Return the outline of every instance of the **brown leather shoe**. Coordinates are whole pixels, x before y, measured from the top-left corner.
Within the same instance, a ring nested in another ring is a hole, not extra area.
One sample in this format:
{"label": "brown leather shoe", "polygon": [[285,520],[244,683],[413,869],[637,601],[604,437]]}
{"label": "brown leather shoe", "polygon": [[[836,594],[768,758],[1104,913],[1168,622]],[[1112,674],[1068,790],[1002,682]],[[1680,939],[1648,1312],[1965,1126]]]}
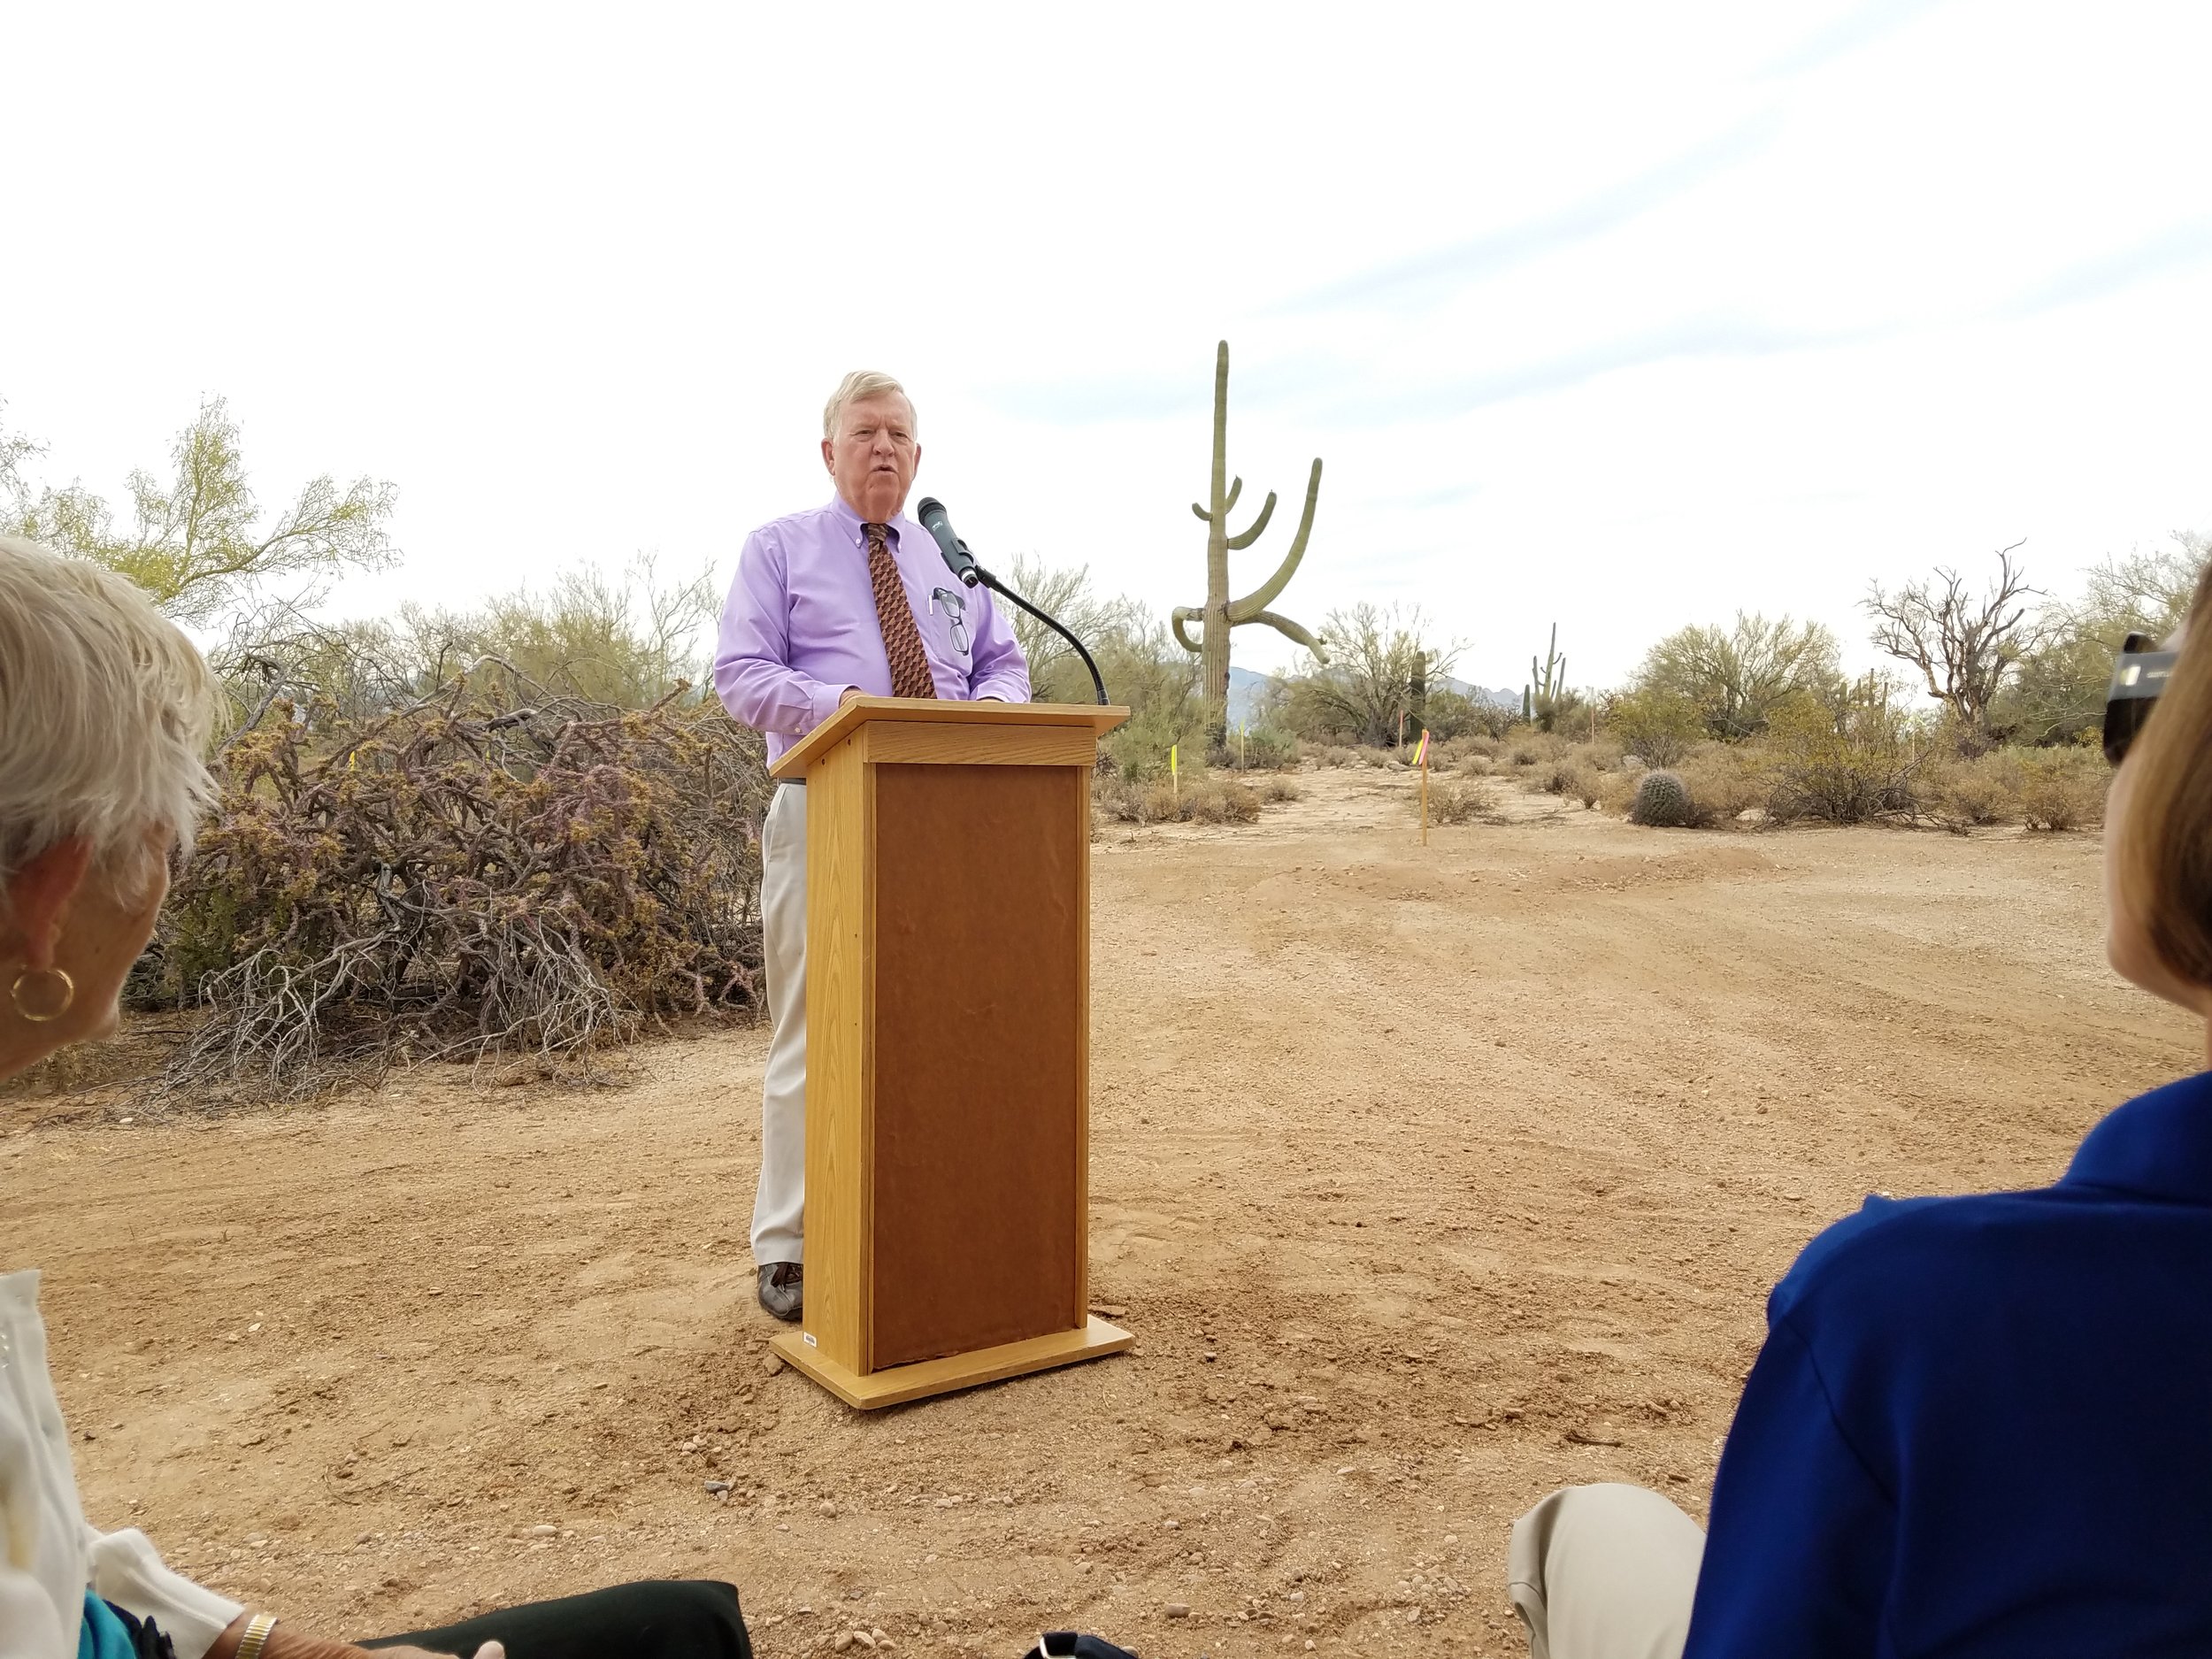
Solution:
{"label": "brown leather shoe", "polygon": [[773,1317],[786,1322],[797,1322],[802,1317],[803,1301],[802,1264],[795,1263],[776,1263],[758,1268],[758,1298],[761,1307]]}

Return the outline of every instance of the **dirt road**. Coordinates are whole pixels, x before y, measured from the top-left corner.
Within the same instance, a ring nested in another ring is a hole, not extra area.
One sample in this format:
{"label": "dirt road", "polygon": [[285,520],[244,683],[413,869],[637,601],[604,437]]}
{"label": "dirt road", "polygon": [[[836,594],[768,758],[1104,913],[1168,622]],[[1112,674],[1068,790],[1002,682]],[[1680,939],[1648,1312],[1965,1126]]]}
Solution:
{"label": "dirt road", "polygon": [[1046,1624],[1099,1629],[1146,1655],[1523,1652],[1499,1584],[1509,1520],[1555,1484],[1617,1478],[1657,1485],[1701,1514],[1719,1440],[1763,1329],[1763,1294],[1809,1236],[1873,1188],[1904,1194],[2047,1182],[2103,1109],[2198,1064],[2188,1025],[2121,987],[2101,964],[2095,839],[1807,830],[1760,835],[1655,832],[1517,798],[1515,822],[1444,828],[1419,847],[1402,777],[1329,772],[1254,828],[1110,831],[1095,856],[1094,1294],[1141,1335],[1137,1355],[863,1418],[769,1362],[746,1248],[764,1035],[720,1032],[649,1048],[626,1088],[473,1091],[463,1077],[419,1073],[374,1098],[202,1124],[65,1097],[0,1100],[0,1262],[43,1266],[58,1371],[96,1524],[141,1524],[185,1571],[333,1633],[371,1635],[627,1576],[712,1574],[739,1583],[764,1655],[807,1654],[856,1630],[918,1653],[1012,1656]]}

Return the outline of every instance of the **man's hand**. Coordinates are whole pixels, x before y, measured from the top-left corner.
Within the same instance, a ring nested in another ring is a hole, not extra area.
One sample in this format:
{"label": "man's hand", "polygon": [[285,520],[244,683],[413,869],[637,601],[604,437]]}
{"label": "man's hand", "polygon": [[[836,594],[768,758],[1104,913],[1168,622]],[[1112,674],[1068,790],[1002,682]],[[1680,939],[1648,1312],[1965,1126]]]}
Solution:
{"label": "man's hand", "polygon": [[848,687],[841,692],[838,706],[841,708],[866,694],[856,687]]}

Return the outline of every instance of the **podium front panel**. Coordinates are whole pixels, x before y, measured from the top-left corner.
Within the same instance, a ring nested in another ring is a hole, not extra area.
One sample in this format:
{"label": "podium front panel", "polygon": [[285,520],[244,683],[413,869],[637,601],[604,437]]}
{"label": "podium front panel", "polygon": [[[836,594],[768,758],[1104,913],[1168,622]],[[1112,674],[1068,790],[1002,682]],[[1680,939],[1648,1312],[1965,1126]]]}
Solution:
{"label": "podium front panel", "polygon": [[872,1149],[865,1248],[872,1281],[864,1313],[865,1368],[874,1371],[1081,1327],[1086,1318],[1084,1278],[1088,861],[1088,766],[1054,764],[876,764],[870,766],[874,861],[867,1002],[873,1014],[869,1121]]}

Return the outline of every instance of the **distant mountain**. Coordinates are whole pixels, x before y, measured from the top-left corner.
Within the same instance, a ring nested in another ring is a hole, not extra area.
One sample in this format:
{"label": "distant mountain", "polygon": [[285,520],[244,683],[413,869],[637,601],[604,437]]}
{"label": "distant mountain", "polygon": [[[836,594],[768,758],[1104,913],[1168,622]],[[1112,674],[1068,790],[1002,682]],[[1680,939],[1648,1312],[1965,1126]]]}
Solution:
{"label": "distant mountain", "polygon": [[1232,727],[1250,723],[1257,718],[1259,703],[1271,677],[1233,665],[1230,670],[1230,682],[1228,696],[1228,721]]}

